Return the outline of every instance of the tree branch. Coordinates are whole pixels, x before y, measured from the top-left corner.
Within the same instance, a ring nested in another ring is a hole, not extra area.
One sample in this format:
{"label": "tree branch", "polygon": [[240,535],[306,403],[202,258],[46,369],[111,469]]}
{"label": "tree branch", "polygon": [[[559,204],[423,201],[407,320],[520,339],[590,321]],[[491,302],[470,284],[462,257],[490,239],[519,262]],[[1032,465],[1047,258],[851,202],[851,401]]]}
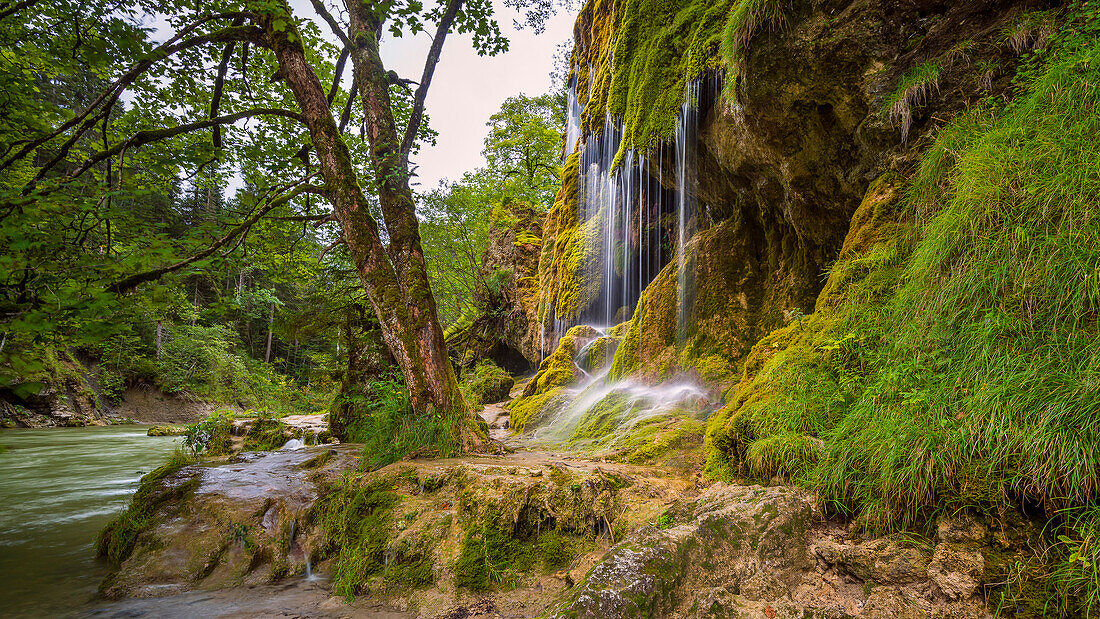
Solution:
{"label": "tree branch", "polygon": [[20,2],[7,2],[1,5],[2,9],[0,9],[0,21],[16,13],[37,3],[38,0],[24,0]]}
{"label": "tree branch", "polygon": [[212,255],[225,245],[248,230],[267,213],[278,206],[285,204],[295,197],[307,191],[311,186],[307,185],[295,189],[291,192],[270,201],[253,211],[251,215],[239,224],[231,229],[228,233],[203,250],[178,262],[132,275],[112,284],[108,285],[107,290],[119,294],[127,292],[146,282],[154,281],[165,275],[179,270],[187,266]]}
{"label": "tree branch", "polygon": [[310,0],[315,10],[328,25],[333,33],[342,43],[345,49],[350,49],[351,44],[346,34],[324,4],[322,0]]}
{"label": "tree branch", "polygon": [[26,143],[19,151],[0,164],[0,170],[5,169],[42,145],[76,126],[81,125],[74,137],[78,137],[96,123],[98,118],[88,118],[93,112],[101,107],[111,107],[126,89],[131,85],[147,70],[156,63],[180,51],[206,43],[248,40],[256,41],[264,35],[262,30],[247,26],[233,26],[202,35],[183,40],[185,36],[203,24],[216,19],[238,18],[247,14],[240,13],[226,13],[206,17],[183,28],[175,36],[156,48],[145,58],[136,63],[106,89],[82,112],[49,133]]}
{"label": "tree branch", "polygon": [[465,0],[449,0],[446,11],[441,18],[431,47],[426,58],[422,77],[415,93],[413,107],[401,146],[402,159],[407,164],[408,156],[412,148],[422,120],[424,106],[428,90],[446,38],[455,19]]}
{"label": "tree branch", "polygon": [[335,67],[333,83],[327,98],[329,105],[331,106],[337,93],[343,72],[347,61],[350,55],[350,47],[344,47]]}
{"label": "tree branch", "polygon": [[[230,124],[249,117],[265,115],[279,116],[289,118],[303,122],[302,117],[297,113],[292,111],[272,108],[258,108],[209,119],[202,120],[178,126],[152,130],[143,130],[136,133],[130,138],[92,156],[79,168],[67,176],[66,180],[75,179],[86,172],[100,161],[118,154],[123,151],[166,139],[182,134],[215,126]],[[42,179],[48,168],[43,168],[27,187],[32,187]]]}
{"label": "tree branch", "polygon": [[[212,95],[209,113],[208,117],[212,119],[216,117],[218,113],[224,88],[224,82],[228,69],[229,62],[232,56],[233,51],[236,45],[235,41],[227,43],[223,51],[216,78]],[[215,125],[213,133],[213,146],[216,152],[221,150],[222,146],[222,138],[221,125]],[[235,21],[234,26],[240,25],[239,21]]]}

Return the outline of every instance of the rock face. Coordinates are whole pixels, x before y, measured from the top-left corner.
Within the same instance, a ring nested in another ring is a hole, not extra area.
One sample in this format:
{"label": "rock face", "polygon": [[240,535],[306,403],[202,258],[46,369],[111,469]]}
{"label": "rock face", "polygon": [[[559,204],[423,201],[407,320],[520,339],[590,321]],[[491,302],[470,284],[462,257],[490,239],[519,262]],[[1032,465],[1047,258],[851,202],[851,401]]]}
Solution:
{"label": "rock face", "polygon": [[478,616],[634,617],[857,618],[989,617],[979,586],[990,577],[989,560],[1015,561],[1037,531],[1008,538],[965,515],[942,520],[932,540],[899,535],[875,539],[857,536],[857,528],[824,520],[811,494],[791,488],[716,484],[700,492],[696,480],[649,467],[559,459],[549,454],[519,453],[504,457],[398,463],[371,473],[358,472],[357,445],[338,446],[242,456],[221,464],[191,465],[146,481],[129,511],[110,528],[115,543],[132,543],[132,551],[100,587],[105,596],[151,597],[273,583],[299,577],[309,566],[326,576],[331,595],[355,597],[413,617]]}
{"label": "rock face", "polygon": [[542,243],[542,212],[524,202],[497,206],[493,216],[488,247],[483,257],[479,276],[484,285],[478,292],[478,314],[458,324],[447,333],[448,344],[462,366],[470,366],[485,358],[514,374],[525,373],[539,363],[541,330],[535,316],[539,254]]}
{"label": "rock face", "polygon": [[966,551],[941,536],[933,549],[898,538],[881,538],[862,542],[849,540],[846,529],[822,521],[808,494],[782,487],[736,486],[717,484],[691,503],[666,513],[675,514],[668,528],[643,527],[611,549],[554,613],[555,617],[757,617],[782,618],[990,616],[977,589],[983,564],[980,540],[971,540]]}
{"label": "rock face", "polygon": [[[591,86],[577,88],[581,105],[588,103],[580,126],[597,131],[604,120],[589,115],[607,113],[625,116],[628,136],[666,135],[672,120],[647,109],[621,109],[650,92],[664,109],[665,92],[692,76],[676,72],[687,66],[696,76],[722,66],[727,80],[724,93],[702,110],[696,170],[700,232],[688,248],[688,272],[695,276],[686,311],[687,333],[677,333],[677,277],[675,260],[655,279],[641,299],[617,363],[620,372],[668,375],[692,368],[725,365],[728,379],[733,367],[767,333],[813,310],[827,267],[839,254],[851,219],[873,180],[889,169],[908,167],[924,136],[979,97],[1006,91],[1017,55],[1002,34],[1026,11],[1048,8],[1048,3],[1025,0],[984,0],[976,2],[865,0],[803,0],[777,4],[775,20],[739,35],[747,42],[734,53],[716,45],[704,50],[711,60],[684,61],[681,56],[697,52],[696,43],[716,31],[739,32],[729,10],[708,11],[709,3],[681,0],[657,8],[607,0],[588,2],[577,22],[573,73]],[[576,161],[566,165],[561,192],[547,220],[540,270],[540,319],[553,333],[556,320],[571,321],[595,295],[584,281],[578,262],[585,236],[577,214]],[[646,10],[670,12],[671,29],[695,28],[691,44],[668,45],[648,71],[634,57],[660,46],[669,31],[638,22],[664,20],[635,14]],[[670,147],[664,158],[650,157],[650,173],[668,186],[677,183]],[[934,73],[918,101],[906,89],[907,77],[925,69]],[[898,98],[908,102],[897,109],[891,107]]]}
{"label": "rock face", "polygon": [[747,600],[777,600],[798,583],[809,562],[804,543],[812,521],[812,507],[805,497],[783,489],[718,485],[703,495],[688,514],[688,522],[663,530],[646,526],[610,551],[607,557],[595,566],[573,594],[573,600],[556,614],[563,617],[661,617],[684,616],[706,599],[705,610],[709,612],[724,599],[740,596]]}

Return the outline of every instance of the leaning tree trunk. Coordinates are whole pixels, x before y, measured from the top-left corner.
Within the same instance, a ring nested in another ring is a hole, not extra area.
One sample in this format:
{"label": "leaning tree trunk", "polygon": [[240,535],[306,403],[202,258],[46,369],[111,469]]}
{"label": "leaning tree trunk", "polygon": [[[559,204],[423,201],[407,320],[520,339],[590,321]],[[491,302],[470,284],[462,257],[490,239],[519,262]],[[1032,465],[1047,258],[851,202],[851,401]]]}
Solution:
{"label": "leaning tree trunk", "polygon": [[[384,340],[405,378],[413,410],[422,411],[430,408],[465,422],[470,414],[461,396],[447,353],[433,298],[428,283],[411,194],[405,174],[395,180],[379,170],[379,196],[390,239],[388,251],[383,244],[349,155],[332,115],[323,87],[306,59],[300,43],[288,40],[287,33],[267,28],[283,77],[292,90],[310,134],[324,180],[351,257],[381,327]],[[475,447],[484,440],[483,432],[477,431],[463,436],[464,447]],[[373,155],[389,166],[392,161],[385,156],[386,145],[372,140]],[[390,118],[390,133],[396,135]]]}
{"label": "leaning tree trunk", "polygon": [[[377,32],[379,27],[375,13],[361,2],[348,2],[350,21],[350,38],[353,42],[351,57],[354,71],[364,107],[366,130],[381,210],[389,239],[388,252],[407,311],[408,323],[405,327],[413,338],[411,342],[416,348],[416,356],[424,363],[424,372],[433,398],[448,393],[458,395],[457,384],[447,350],[435,300],[430,288],[409,179],[408,167],[402,148],[402,140],[397,131],[390,94],[391,81],[379,55]],[[447,407],[447,403],[435,401],[436,406]]]}

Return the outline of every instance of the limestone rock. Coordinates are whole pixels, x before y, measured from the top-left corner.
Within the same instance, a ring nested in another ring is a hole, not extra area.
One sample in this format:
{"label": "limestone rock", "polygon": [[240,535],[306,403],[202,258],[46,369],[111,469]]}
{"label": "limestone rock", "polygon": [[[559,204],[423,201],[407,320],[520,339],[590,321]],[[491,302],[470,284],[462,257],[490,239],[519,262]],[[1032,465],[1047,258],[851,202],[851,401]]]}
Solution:
{"label": "limestone rock", "polygon": [[695,616],[707,616],[708,609],[728,609],[726,616],[738,616],[736,608],[753,602],[780,599],[801,580],[801,573],[809,564],[805,548],[813,507],[804,495],[791,489],[717,485],[705,492],[696,503],[690,521],[666,530],[644,527],[611,550],[605,559],[595,566],[556,616],[581,617],[675,616],[699,609]]}
{"label": "limestone rock", "polygon": [[942,543],[936,547],[928,568],[928,575],[945,597],[951,600],[963,599],[969,597],[977,592],[985,565],[983,554],[978,550],[960,544]]}
{"label": "limestone rock", "polygon": [[902,584],[913,583],[925,578],[929,560],[928,554],[913,546],[902,543],[897,539],[887,537],[874,539],[862,544],[844,544],[828,541],[820,543],[814,548],[814,553],[828,564],[841,566],[848,573],[861,580],[884,584]]}

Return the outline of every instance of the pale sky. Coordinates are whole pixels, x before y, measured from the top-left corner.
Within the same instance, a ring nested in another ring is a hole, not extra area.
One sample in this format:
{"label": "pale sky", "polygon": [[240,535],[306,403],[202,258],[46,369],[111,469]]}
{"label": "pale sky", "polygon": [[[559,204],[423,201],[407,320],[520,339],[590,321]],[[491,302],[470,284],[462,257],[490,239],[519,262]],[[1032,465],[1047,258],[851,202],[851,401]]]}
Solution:
{"label": "pale sky", "polygon": [[[518,31],[512,27],[516,13],[494,0],[495,9],[502,31],[510,42],[509,52],[496,57],[479,57],[473,50],[470,35],[450,34],[447,39],[425,105],[431,126],[439,133],[436,147],[425,147],[414,160],[420,192],[434,188],[440,179],[458,180],[465,172],[481,165],[484,161],[480,153],[487,130],[485,124],[507,97],[522,93],[534,96],[547,92],[551,87],[550,74],[554,52],[558,44],[571,38],[575,12],[561,12],[548,22],[544,34],[536,35],[530,28]],[[383,59],[388,68],[395,70],[403,77],[419,81],[426,52],[431,40],[426,33],[414,38],[384,39],[382,49]]]}

